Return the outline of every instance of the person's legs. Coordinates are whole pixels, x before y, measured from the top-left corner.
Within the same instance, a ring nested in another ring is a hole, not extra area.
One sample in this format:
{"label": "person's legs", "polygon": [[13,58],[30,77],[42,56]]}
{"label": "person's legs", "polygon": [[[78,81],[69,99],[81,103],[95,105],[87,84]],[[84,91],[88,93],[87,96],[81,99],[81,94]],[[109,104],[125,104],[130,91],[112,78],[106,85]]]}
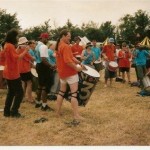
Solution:
{"label": "person's legs", "polygon": [[15,95],[15,91],[14,93],[13,86],[14,86],[12,82],[13,81],[7,80],[8,90],[7,96],[5,101],[4,114],[5,117],[9,117],[10,115],[10,110],[13,100],[13,99]]}
{"label": "person's legs", "polygon": [[26,95],[29,102],[33,102],[32,91],[32,82],[33,81],[29,80],[25,83],[27,83],[26,90]]}
{"label": "person's legs", "polygon": [[11,110],[11,114],[13,115],[17,115],[18,114],[18,110],[20,106],[21,101],[22,103],[23,95],[23,90],[20,78],[18,79],[17,79],[13,81],[14,85],[15,97],[13,105]]}
{"label": "person's legs", "polygon": [[71,104],[73,111],[73,115],[74,119],[82,119],[84,118],[80,116],[78,111],[78,107],[77,94],[78,87],[78,83],[79,82],[68,85],[70,86],[71,94],[72,92],[71,97]]}
{"label": "person's legs", "polygon": [[57,116],[60,116],[61,114],[61,108],[63,101],[64,97],[63,97],[66,91],[67,83],[64,83],[60,82],[60,90],[57,96],[56,108],[56,112]]}

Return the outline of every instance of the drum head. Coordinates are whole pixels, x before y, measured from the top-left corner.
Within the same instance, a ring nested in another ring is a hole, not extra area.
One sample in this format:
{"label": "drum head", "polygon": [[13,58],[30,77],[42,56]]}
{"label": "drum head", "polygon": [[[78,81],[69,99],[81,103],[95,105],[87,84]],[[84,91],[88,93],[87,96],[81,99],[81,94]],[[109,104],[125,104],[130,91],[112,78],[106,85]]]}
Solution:
{"label": "drum head", "polygon": [[118,67],[118,64],[116,62],[112,61],[110,61],[109,64],[111,67],[116,67],[114,68]]}
{"label": "drum head", "polygon": [[77,55],[74,57],[81,58],[81,55]]}
{"label": "drum head", "polygon": [[103,61],[97,60],[93,63],[95,64],[99,64]]}
{"label": "drum head", "polygon": [[90,67],[86,65],[84,65],[87,70],[82,70],[82,72],[84,72],[86,74],[90,75],[90,76],[99,78],[100,76],[100,74],[94,69],[93,69]]}
{"label": "drum head", "polygon": [[35,69],[33,68],[31,68],[31,72],[33,76],[38,77],[38,75]]}
{"label": "drum head", "polygon": [[0,66],[0,70],[4,70],[4,66]]}

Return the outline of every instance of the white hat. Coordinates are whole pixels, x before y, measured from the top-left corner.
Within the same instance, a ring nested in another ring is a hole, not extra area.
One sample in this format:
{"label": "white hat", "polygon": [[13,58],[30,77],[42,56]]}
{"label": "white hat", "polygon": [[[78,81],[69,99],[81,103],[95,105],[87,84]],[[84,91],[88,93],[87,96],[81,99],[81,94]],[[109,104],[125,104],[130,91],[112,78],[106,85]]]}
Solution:
{"label": "white hat", "polygon": [[29,41],[27,39],[26,37],[20,37],[18,43],[19,45],[24,44]]}
{"label": "white hat", "polygon": [[114,43],[114,38],[109,38],[109,42]]}

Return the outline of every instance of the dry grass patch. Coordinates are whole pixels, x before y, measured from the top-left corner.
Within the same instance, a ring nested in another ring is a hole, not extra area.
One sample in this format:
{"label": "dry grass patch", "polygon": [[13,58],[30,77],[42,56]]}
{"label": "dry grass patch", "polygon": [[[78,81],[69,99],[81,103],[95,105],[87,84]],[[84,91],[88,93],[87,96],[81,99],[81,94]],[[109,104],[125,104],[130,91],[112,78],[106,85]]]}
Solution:
{"label": "dry grass patch", "polygon": [[[63,114],[62,118],[58,118],[55,116],[55,112],[43,112],[39,109],[35,109],[33,105],[26,102],[22,104],[20,109],[21,113],[25,115],[25,118],[20,119],[8,118],[4,118],[2,112],[0,112],[0,145],[20,145],[24,146],[33,145],[49,146],[54,145],[109,145],[150,145],[150,101],[149,97],[140,97],[135,95],[140,89],[136,87],[130,87],[126,82],[125,84],[114,82],[113,87],[104,88],[103,74],[101,79],[92,95],[90,100],[86,107],[80,107],[80,111],[82,115],[87,119],[80,122],[80,124],[76,126],[69,126],[64,122],[72,120],[72,112],[71,107],[69,102],[65,101],[64,102],[62,110],[63,110]],[[3,108],[6,94],[6,90],[0,90],[0,108]],[[49,118],[47,122],[35,124],[33,121],[41,117]],[[50,101],[49,104],[52,108],[55,108],[55,102]],[[132,69],[132,79],[134,80],[135,77]]]}

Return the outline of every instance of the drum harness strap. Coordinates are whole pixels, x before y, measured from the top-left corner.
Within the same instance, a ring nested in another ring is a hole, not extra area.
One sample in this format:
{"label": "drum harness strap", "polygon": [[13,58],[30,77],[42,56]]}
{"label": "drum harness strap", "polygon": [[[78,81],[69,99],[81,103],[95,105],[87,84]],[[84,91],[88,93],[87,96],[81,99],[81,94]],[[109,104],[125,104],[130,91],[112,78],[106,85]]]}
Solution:
{"label": "drum harness strap", "polygon": [[60,90],[59,91],[58,95],[62,96],[64,99],[64,96],[65,92]]}
{"label": "drum harness strap", "polygon": [[[72,93],[70,93],[70,96],[74,98],[77,98],[78,91]],[[75,95],[73,95],[74,93]],[[76,95],[76,96],[75,96]]]}
{"label": "drum harness strap", "polygon": [[[74,94],[78,94],[79,91],[75,91],[77,92],[69,93],[69,94],[71,97],[76,98],[77,98],[77,95],[72,95]],[[64,99],[64,96],[65,92],[60,90],[59,91],[58,95],[62,96]]]}

